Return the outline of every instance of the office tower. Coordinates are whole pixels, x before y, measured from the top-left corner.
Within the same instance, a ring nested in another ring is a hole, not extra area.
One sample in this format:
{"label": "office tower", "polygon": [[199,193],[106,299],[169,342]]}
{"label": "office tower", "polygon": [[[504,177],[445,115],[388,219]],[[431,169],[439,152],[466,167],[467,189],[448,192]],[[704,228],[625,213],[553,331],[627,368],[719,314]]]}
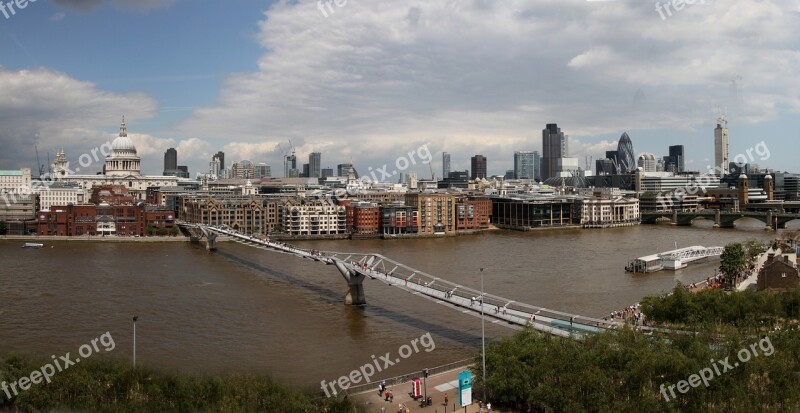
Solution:
{"label": "office tower", "polygon": [[173,173],[178,170],[177,156],[177,152],[175,148],[168,148],[164,154],[164,175],[167,175],[167,171]]}
{"label": "office tower", "polygon": [[291,155],[286,155],[284,158],[284,177],[299,177],[299,172],[297,168],[297,161],[294,149],[293,148]]}
{"label": "office tower", "polygon": [[305,163],[302,167],[302,172],[300,176],[303,177],[307,178],[310,177],[310,165],[309,163]]}
{"label": "office tower", "polygon": [[606,157],[611,163],[611,167],[610,172],[605,166],[603,170],[607,171],[607,174],[615,175],[620,173],[619,170],[619,160],[618,153],[615,149],[614,151],[606,151]]}
{"label": "office tower", "polygon": [[216,178],[219,178],[221,174],[220,161],[218,157],[217,159],[216,155],[209,164],[209,174]]}
{"label": "office tower", "polygon": [[487,175],[487,159],[482,155],[476,155],[471,158],[471,173],[472,171],[471,180],[481,179],[485,179]]}
{"label": "office tower", "polygon": [[255,166],[251,161],[247,160],[243,160],[238,162],[234,162],[231,166],[231,170],[229,178],[245,179],[249,179],[254,178],[255,172]]}
{"label": "office tower", "polygon": [[506,180],[517,179],[515,178],[516,174],[515,170],[507,170],[505,174],[503,179]]}
{"label": "office tower", "polygon": [[442,179],[447,179],[451,170],[451,158],[449,153],[447,152],[443,152],[442,157],[443,160]]}
{"label": "office tower", "polygon": [[344,163],[346,164],[341,164],[337,165],[337,176],[343,177],[347,177],[351,168],[352,168],[355,174],[355,178],[358,179],[358,174],[353,165],[354,164],[348,163]]}
{"label": "office tower", "polygon": [[308,177],[317,178],[321,178],[321,153],[317,152],[312,152],[309,156],[309,166]]}
{"label": "office tower", "polygon": [[217,159],[219,160],[220,166],[220,170],[225,170],[225,160],[224,162],[225,155],[223,151],[218,151],[212,158],[212,160]]}
{"label": "office tower", "polygon": [[626,174],[634,171],[637,166],[632,142],[628,134],[625,131],[620,138],[617,149],[617,173],[622,174]]}
{"label": "office tower", "polygon": [[651,153],[642,153],[638,159],[638,167],[642,168],[644,172],[657,172],[657,161],[655,155]]}
{"label": "office tower", "polygon": [[513,173],[515,179],[534,179],[535,176],[534,171],[534,152],[530,151],[516,151],[514,154],[514,168]]}
{"label": "office tower", "polygon": [[714,133],[714,138],[715,158],[714,173],[719,176],[723,176],[728,172],[729,158],[729,138],[727,124],[727,120],[723,115],[717,120],[717,124]]}
{"label": "office tower", "polygon": [[669,163],[674,165],[676,173],[685,172],[685,168],[684,145],[675,145],[673,146],[669,146]]}
{"label": "office tower", "polygon": [[600,159],[596,160],[596,175],[611,175],[615,174],[615,167],[614,163],[610,158],[606,158],[604,159]]}
{"label": "office tower", "polygon": [[534,157],[533,159],[534,163],[534,179],[538,181],[541,181],[541,154],[537,151],[533,151]]}
{"label": "office tower", "polygon": [[271,170],[270,166],[265,163],[260,163],[255,166],[254,178],[258,179],[263,178],[267,178],[271,177]]}
{"label": "office tower", "polygon": [[543,132],[542,145],[543,149],[541,167],[542,181],[559,175],[559,158],[568,157],[568,137],[558,128],[557,124],[547,124]]}
{"label": "office tower", "polygon": [[322,178],[326,178],[334,176],[334,172],[333,168],[323,168],[321,171],[321,176]]}

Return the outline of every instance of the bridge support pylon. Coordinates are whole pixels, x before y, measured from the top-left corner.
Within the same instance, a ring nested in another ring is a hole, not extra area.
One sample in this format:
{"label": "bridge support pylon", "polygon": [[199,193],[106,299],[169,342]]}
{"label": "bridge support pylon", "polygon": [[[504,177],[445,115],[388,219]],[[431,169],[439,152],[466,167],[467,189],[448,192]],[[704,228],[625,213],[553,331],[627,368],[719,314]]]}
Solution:
{"label": "bridge support pylon", "polygon": [[345,304],[359,306],[366,305],[366,300],[364,291],[363,282],[366,277],[363,275],[347,268],[345,266],[341,261],[338,260],[334,263],[348,284],[349,290],[345,297]]}
{"label": "bridge support pylon", "polygon": [[218,236],[215,232],[208,231],[206,235],[206,249],[209,251],[217,251],[216,240]]}

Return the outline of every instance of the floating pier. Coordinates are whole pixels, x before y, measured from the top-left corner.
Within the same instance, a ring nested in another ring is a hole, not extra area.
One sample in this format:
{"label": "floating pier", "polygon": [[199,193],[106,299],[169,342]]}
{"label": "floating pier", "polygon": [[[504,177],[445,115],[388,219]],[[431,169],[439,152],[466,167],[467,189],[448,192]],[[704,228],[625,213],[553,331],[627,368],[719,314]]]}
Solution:
{"label": "floating pier", "polygon": [[720,256],[725,249],[722,247],[691,246],[657,254],[640,257],[634,260],[629,262],[625,268],[627,272],[642,273],[657,272],[665,269],[670,270],[676,270],[684,268],[691,262],[696,261],[715,256]]}

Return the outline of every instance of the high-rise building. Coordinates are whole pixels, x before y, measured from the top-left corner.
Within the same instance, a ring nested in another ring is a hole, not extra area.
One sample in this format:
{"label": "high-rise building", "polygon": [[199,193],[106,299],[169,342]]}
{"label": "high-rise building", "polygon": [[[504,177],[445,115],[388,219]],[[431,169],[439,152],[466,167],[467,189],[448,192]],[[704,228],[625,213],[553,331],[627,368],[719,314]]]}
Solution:
{"label": "high-rise building", "polygon": [[543,132],[542,145],[543,149],[541,165],[541,179],[545,180],[552,177],[558,176],[559,172],[559,158],[568,157],[568,137],[558,128],[557,124],[547,124]]}
{"label": "high-rise building", "polygon": [[638,167],[642,168],[644,172],[656,172],[658,163],[654,154],[650,153],[642,153],[638,159]]}
{"label": "high-rise building", "polygon": [[164,175],[167,176],[167,171],[174,173],[178,168],[177,156],[177,152],[175,148],[168,148],[164,154]]}
{"label": "high-rise building", "polygon": [[271,167],[265,163],[260,163],[256,165],[255,164],[255,168],[254,177],[257,179],[263,178],[267,178],[271,177]]}
{"label": "high-rise building", "polygon": [[604,159],[600,159],[596,160],[596,175],[615,175],[615,166],[613,161],[607,157]]}
{"label": "high-rise building", "polygon": [[218,151],[212,158],[212,160],[217,159],[219,160],[220,166],[220,170],[224,170],[225,168],[225,163],[224,158],[225,160],[225,155],[223,151]]}
{"label": "high-rise building", "polygon": [[443,152],[442,156],[443,164],[442,175],[442,179],[447,179],[451,170],[451,158],[449,153],[447,152]]}
{"label": "high-rise building", "polygon": [[534,179],[538,181],[541,181],[541,154],[537,151],[533,151],[534,161],[533,166],[534,164]]}
{"label": "high-rise building", "polygon": [[321,170],[321,178],[326,178],[334,176],[334,172],[333,168],[324,168],[322,169]]}
{"label": "high-rise building", "polygon": [[675,145],[673,146],[669,146],[669,154],[667,158],[667,164],[665,168],[668,172],[671,168],[675,168],[673,172],[681,173],[679,172],[685,172],[684,145]]}
{"label": "high-rise building", "polygon": [[284,177],[299,177],[299,172],[297,168],[297,159],[293,148],[291,155],[286,155],[284,158]]}
{"label": "high-rise building", "polygon": [[353,170],[355,179],[359,179],[359,175],[353,164],[349,163],[345,163],[347,164],[341,164],[337,165],[337,176],[342,177],[347,177],[349,174],[351,169]]}
{"label": "high-rise building", "polygon": [[309,166],[308,177],[317,178],[321,177],[321,152],[312,152],[309,156]]}
{"label": "high-rise building", "polygon": [[637,167],[636,159],[632,142],[628,134],[625,131],[621,136],[618,143],[616,161],[617,159],[617,173],[622,174],[626,174],[634,171]]}
{"label": "high-rise building", "polygon": [[[619,163],[618,150],[612,151],[606,151],[606,159],[610,161],[611,165],[610,169],[605,166],[603,167],[603,171],[608,175],[614,175],[619,174]],[[600,171],[598,169],[597,174],[600,174]]]}
{"label": "high-rise building", "polygon": [[247,160],[243,160],[238,162],[234,162],[231,166],[231,173],[229,178],[248,179],[254,178],[255,172],[255,166],[251,161]]}
{"label": "high-rise building", "polygon": [[304,163],[302,167],[302,171],[300,176],[303,177],[307,178],[310,177],[310,164],[308,163]]}
{"label": "high-rise building", "polygon": [[718,119],[714,134],[715,161],[714,170],[716,175],[721,176],[725,175],[728,171],[729,159],[729,138],[727,124],[727,119],[723,116]]}
{"label": "high-rise building", "polygon": [[215,156],[214,156],[209,164],[209,173],[212,177],[216,178],[220,178],[221,177],[221,173],[220,160]]}
{"label": "high-rise building", "polygon": [[535,179],[534,166],[535,154],[531,151],[516,151],[514,154],[514,179]]}
{"label": "high-rise building", "polygon": [[476,155],[471,158],[471,180],[481,179],[485,179],[487,175],[487,159],[482,155]]}

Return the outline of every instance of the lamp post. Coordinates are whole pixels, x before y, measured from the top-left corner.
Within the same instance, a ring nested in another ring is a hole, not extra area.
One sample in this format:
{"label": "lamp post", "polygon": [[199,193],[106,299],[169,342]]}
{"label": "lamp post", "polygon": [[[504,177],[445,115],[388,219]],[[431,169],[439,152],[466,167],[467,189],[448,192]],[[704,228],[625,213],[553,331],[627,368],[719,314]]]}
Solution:
{"label": "lamp post", "polygon": [[486,401],[486,365],[485,342],[485,334],[484,311],[484,289],[483,272],[484,268],[480,268],[481,284],[481,294],[480,298],[481,308],[481,316],[482,338],[482,362],[483,384],[483,397],[485,403]]}
{"label": "lamp post", "polygon": [[133,319],[133,365],[135,369],[136,363],[136,321],[138,320],[138,316],[134,316]]}

